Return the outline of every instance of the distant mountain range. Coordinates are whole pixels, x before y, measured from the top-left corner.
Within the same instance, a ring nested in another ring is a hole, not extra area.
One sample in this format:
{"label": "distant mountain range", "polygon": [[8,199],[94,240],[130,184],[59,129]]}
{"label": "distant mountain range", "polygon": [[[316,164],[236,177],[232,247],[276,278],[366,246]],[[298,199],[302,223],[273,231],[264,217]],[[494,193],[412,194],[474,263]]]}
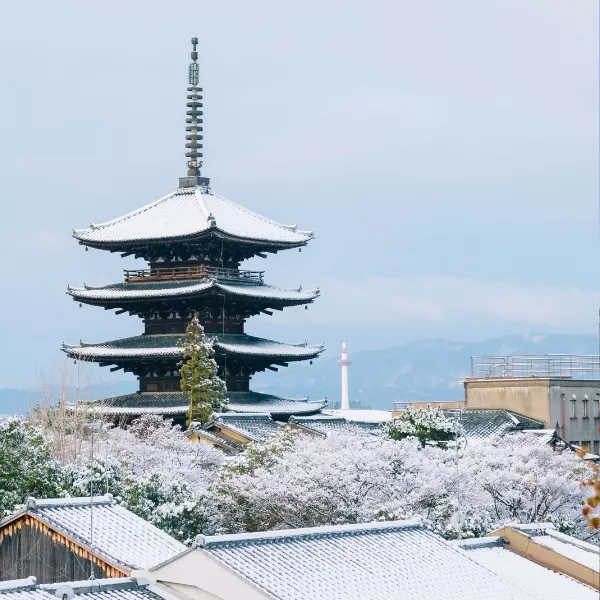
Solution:
{"label": "distant mountain range", "polygon": [[[350,399],[375,409],[390,409],[395,401],[438,401],[463,399],[463,387],[461,381],[470,374],[470,356],[525,354],[598,354],[598,337],[591,335],[557,335],[527,334],[506,336],[481,342],[469,343],[433,339],[415,341],[382,350],[357,352],[349,356],[355,362],[350,368]],[[278,373],[268,374],[268,389],[258,385],[253,386],[255,390],[294,398],[308,395],[312,400],[327,397],[332,405],[340,400],[340,374],[336,359],[315,360],[313,365],[303,364],[279,369]],[[16,389],[0,389],[0,414],[27,413],[29,406],[39,401],[38,394]],[[110,385],[94,386],[86,390],[86,398],[107,397],[136,391],[136,382],[122,382]],[[73,390],[69,390],[69,396],[73,398]],[[57,389],[52,396],[58,397]]]}
{"label": "distant mountain range", "polygon": [[[465,397],[461,380],[470,375],[471,356],[526,354],[598,354],[598,337],[591,335],[555,335],[528,334],[506,336],[481,342],[469,343],[433,339],[415,341],[383,350],[349,353],[354,363],[349,369],[350,401],[359,400],[363,406],[379,409],[390,409],[397,400],[429,401],[461,400]],[[340,368],[336,363],[336,359],[316,360],[313,365],[306,365],[290,368],[289,372],[283,369],[269,378],[269,393],[291,397],[308,394],[311,399],[327,397],[331,403],[339,402],[341,392],[340,379]]]}

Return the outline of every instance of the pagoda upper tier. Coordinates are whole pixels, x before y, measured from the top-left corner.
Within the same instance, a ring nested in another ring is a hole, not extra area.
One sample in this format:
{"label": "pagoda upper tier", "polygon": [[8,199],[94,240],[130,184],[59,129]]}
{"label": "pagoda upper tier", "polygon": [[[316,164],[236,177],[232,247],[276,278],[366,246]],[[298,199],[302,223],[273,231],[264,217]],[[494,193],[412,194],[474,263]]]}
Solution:
{"label": "pagoda upper tier", "polygon": [[211,193],[207,178],[198,178],[191,187],[182,187],[158,200],[121,217],[102,224],[93,224],[87,229],[74,230],[73,235],[81,244],[146,259],[151,263],[169,262],[174,260],[209,263],[235,264],[253,256],[266,252],[274,253],[280,250],[304,246],[313,236],[313,231],[301,231],[294,225],[284,225],[259,215],[217,194]]}

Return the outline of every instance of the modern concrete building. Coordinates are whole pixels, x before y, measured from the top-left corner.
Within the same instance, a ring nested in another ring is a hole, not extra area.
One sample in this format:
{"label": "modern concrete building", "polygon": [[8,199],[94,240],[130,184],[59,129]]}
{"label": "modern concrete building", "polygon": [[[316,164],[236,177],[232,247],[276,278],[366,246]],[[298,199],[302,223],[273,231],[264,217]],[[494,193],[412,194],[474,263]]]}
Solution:
{"label": "modern concrete building", "polygon": [[599,401],[600,385],[599,356],[551,355],[534,356],[486,357],[472,357],[471,376],[464,381],[466,409],[505,409],[543,422],[546,428],[555,429],[561,438],[575,445],[585,447],[595,454],[600,454],[600,434],[598,430],[600,423]]}

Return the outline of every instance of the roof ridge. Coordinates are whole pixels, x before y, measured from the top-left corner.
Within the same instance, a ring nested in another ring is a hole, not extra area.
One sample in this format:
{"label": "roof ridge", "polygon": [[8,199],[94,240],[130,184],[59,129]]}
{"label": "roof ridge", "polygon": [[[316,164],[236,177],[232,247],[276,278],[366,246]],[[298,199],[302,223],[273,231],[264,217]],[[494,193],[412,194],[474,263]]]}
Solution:
{"label": "roof ridge", "polygon": [[140,587],[145,587],[149,585],[149,581],[145,578],[121,577],[123,578],[110,578],[62,582],[43,584],[38,586],[41,590],[50,591],[55,591],[63,585],[67,585],[73,589],[76,594],[83,594],[95,591],[124,590],[122,589],[136,589]]}
{"label": "roof ridge", "polygon": [[337,536],[366,534],[371,532],[387,530],[412,529],[424,529],[420,519],[375,522],[360,524],[351,524],[280,530],[235,534],[208,536],[200,535],[196,536],[196,546],[203,548],[207,548],[233,544],[251,543],[302,538],[308,537],[319,538]]}
{"label": "roof ridge", "polygon": [[10,580],[6,581],[0,581],[0,592],[10,591],[14,591],[30,589],[36,586],[37,580],[35,576],[30,576],[23,579]]}
{"label": "roof ridge", "polygon": [[454,540],[449,541],[452,546],[458,547],[464,550],[469,549],[475,549],[491,547],[503,546],[505,542],[503,536],[487,536],[482,538],[470,538]]}
{"label": "roof ridge", "polygon": [[39,508],[48,507],[84,506],[88,506],[93,503],[94,506],[99,505],[111,505],[115,504],[113,495],[109,493],[104,495],[91,497],[75,497],[55,498],[37,499],[33,497],[29,497],[26,502],[26,509],[34,511]]}

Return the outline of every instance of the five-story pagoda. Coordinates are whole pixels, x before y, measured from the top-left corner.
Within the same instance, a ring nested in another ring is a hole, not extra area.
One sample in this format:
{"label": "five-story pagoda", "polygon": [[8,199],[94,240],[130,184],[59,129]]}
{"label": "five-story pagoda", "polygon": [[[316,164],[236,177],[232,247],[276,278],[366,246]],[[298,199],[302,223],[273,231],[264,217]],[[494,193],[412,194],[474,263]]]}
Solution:
{"label": "five-story pagoda", "polygon": [[212,338],[221,376],[227,384],[230,410],[241,412],[268,412],[279,419],[295,414],[315,414],[325,403],[285,399],[249,391],[250,379],[254,373],[317,357],[323,350],[322,346],[286,344],[244,334],[245,321],[251,316],[313,302],[319,293],[318,289],[310,291],[282,289],[265,284],[263,271],[240,270],[240,264],[246,259],[306,245],[313,235],[294,226],[285,226],[258,215],[211,191],[209,179],[201,176],[202,156],[202,90],[199,86],[197,39],[193,37],[187,101],[186,138],[187,175],[179,179],[178,189],[154,202],[109,222],[74,231],[74,236],[82,245],[147,260],[148,269],[126,270],[123,282],[101,287],[68,288],[68,293],[75,301],[142,317],[145,330],[140,336],[94,344],[63,345],[64,351],[75,360],[94,361],[115,371],[120,369],[135,374],[139,380],[139,392],[94,403],[94,409],[110,415],[129,417],[151,412],[183,420],[189,404],[181,392],[177,366],[183,351],[178,344],[190,319],[196,313],[208,336]]}

